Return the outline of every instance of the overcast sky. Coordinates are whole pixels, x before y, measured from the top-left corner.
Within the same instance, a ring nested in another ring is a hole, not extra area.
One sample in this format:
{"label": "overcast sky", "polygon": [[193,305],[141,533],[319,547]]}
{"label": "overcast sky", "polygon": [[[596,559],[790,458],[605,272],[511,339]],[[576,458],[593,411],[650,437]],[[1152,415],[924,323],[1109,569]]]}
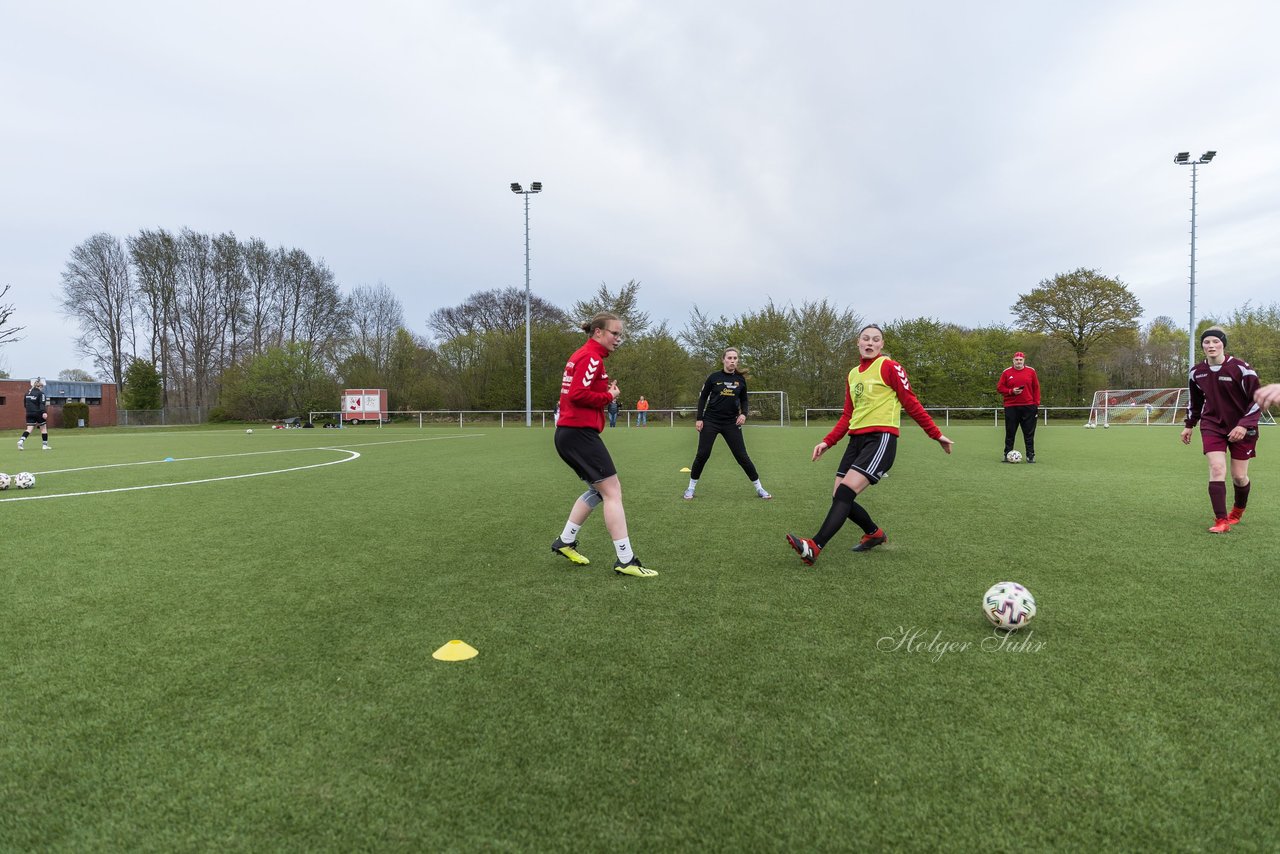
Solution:
{"label": "overcast sky", "polygon": [[0,276],[26,340],[0,347],[0,366],[17,378],[91,365],[74,352],[74,329],[59,312],[61,275],[73,247],[99,231],[123,238],[143,228],[229,232],[304,251],[327,262],[344,289],[383,283],[399,297],[410,329],[425,334],[429,313],[481,290],[524,285],[524,210],[508,183],[543,181],[544,193],[531,198],[533,293],[566,308],[598,287],[640,280],[641,308],[679,332],[695,305],[712,316],[825,298],[875,320],[927,316],[971,326],[1007,323],[1016,297],[1058,273],[1088,266],[1128,283],[1147,312],[1187,324],[1191,169],[1172,165],[1175,152],[1218,150],[1217,160],[1198,170],[1197,299],[1200,314],[1280,301],[1280,9],[1272,2],[815,2],[659,0],[349,2],[0,0]]}

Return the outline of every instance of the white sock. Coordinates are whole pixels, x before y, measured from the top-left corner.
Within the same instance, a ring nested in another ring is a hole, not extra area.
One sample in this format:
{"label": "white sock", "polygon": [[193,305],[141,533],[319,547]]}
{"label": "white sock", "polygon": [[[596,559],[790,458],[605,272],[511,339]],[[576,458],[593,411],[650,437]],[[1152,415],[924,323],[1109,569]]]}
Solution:
{"label": "white sock", "polygon": [[563,543],[572,543],[576,542],[577,535],[580,530],[581,526],[568,521],[563,530],[560,539]]}
{"label": "white sock", "polygon": [[691,490],[696,490],[697,480],[690,478],[688,489]]}
{"label": "white sock", "polygon": [[759,479],[758,480],[753,481],[753,485],[757,491],[765,491]]}
{"label": "white sock", "polygon": [[619,562],[625,564],[631,561],[635,557],[628,537],[613,541],[614,543],[617,556]]}

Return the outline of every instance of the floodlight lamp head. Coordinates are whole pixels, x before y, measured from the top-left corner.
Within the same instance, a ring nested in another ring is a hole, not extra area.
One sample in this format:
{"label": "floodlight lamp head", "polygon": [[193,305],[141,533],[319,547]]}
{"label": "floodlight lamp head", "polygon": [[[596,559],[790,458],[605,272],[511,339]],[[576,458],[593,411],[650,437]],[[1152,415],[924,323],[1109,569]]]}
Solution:
{"label": "floodlight lamp head", "polygon": [[1179,152],[1174,159],[1175,164],[1186,164],[1189,159],[1189,152]]}
{"label": "floodlight lamp head", "polygon": [[1201,163],[1207,163],[1211,161],[1216,155],[1216,150],[1211,150],[1204,153],[1201,157],[1199,161]]}
{"label": "floodlight lamp head", "polygon": [[522,189],[521,184],[513,182],[510,184],[510,188],[513,193],[521,193]]}
{"label": "floodlight lamp head", "polygon": [[537,193],[542,190],[542,184],[539,180],[531,183],[530,188],[530,192]]}

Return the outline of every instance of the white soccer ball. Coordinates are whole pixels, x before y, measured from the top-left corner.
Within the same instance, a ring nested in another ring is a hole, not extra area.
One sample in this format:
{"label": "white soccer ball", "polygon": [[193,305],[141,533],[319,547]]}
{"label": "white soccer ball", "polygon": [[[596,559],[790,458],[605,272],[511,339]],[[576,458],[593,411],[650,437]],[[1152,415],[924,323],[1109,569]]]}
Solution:
{"label": "white soccer ball", "polygon": [[1083,426],[1087,429],[1095,429],[1096,427],[1096,423],[1092,422],[1088,422]]}
{"label": "white soccer ball", "polygon": [[1008,463],[1020,463],[1022,460],[1022,454],[1017,450],[1012,450],[1005,456]]}
{"label": "white soccer ball", "polygon": [[20,472],[14,476],[14,484],[20,489],[28,489],[34,486],[35,482],[35,476],[29,472]]}
{"label": "white soccer ball", "polygon": [[6,490],[10,487],[11,481],[10,475],[0,472],[0,491]]}
{"label": "white soccer ball", "polygon": [[252,434],[253,432],[253,430],[251,428],[244,431],[248,434]]}
{"label": "white soccer ball", "polygon": [[982,604],[983,612],[987,618],[996,628],[1007,631],[1017,630],[1028,624],[1036,614],[1036,602],[1029,590],[1016,582],[1002,581],[994,585],[984,594]]}
{"label": "white soccer ball", "polygon": [[1109,423],[1105,423],[1102,425],[1104,429],[1109,429]]}

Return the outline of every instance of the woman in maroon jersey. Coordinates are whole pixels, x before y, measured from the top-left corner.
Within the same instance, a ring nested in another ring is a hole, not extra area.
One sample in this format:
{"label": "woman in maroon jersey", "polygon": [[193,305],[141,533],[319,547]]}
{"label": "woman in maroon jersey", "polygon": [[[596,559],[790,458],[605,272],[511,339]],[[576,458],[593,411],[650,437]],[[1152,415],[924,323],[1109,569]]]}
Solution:
{"label": "woman in maroon jersey", "polygon": [[[1216,521],[1208,530],[1212,533],[1226,533],[1241,520],[1247,504],[1251,484],[1248,474],[1249,461],[1255,456],[1261,407],[1253,399],[1259,385],[1258,375],[1248,364],[1226,353],[1227,334],[1221,328],[1211,327],[1201,332],[1200,341],[1206,358],[1189,372],[1190,399],[1181,442],[1190,445],[1193,427],[1199,422],[1204,453],[1209,463],[1209,494]],[[1230,469],[1234,490],[1234,504],[1229,514],[1226,508],[1226,478],[1228,454],[1231,459]]]}
{"label": "woman in maroon jersey", "polygon": [[608,376],[603,361],[621,344],[624,328],[621,319],[613,313],[600,312],[581,327],[590,338],[568,360],[562,378],[559,416],[556,422],[554,441],[558,454],[588,486],[588,490],[576,500],[562,533],[552,544],[552,551],[579,565],[589,565],[589,560],[577,550],[577,534],[596,505],[603,503],[605,525],[613,541],[617,555],[614,572],[639,578],[655,577],[657,572],[644,566],[633,552],[628,535],[621,487],[614,464],[601,438],[605,422],[605,410],[620,394],[618,384]]}

